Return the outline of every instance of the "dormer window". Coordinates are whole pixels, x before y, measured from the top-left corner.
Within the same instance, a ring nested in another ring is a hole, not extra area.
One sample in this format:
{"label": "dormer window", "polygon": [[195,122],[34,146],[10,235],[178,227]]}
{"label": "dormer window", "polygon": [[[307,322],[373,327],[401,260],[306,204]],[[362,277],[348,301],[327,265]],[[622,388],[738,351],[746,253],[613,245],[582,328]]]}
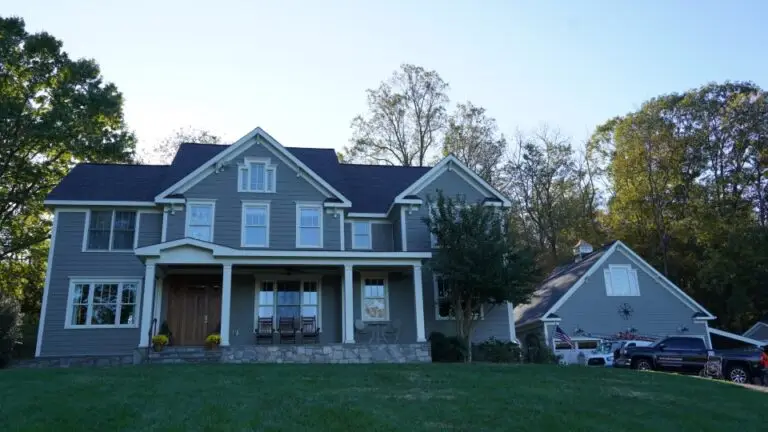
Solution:
{"label": "dormer window", "polygon": [[271,193],[276,191],[276,165],[272,165],[269,159],[246,158],[244,163],[239,165],[238,174],[238,192],[252,192]]}

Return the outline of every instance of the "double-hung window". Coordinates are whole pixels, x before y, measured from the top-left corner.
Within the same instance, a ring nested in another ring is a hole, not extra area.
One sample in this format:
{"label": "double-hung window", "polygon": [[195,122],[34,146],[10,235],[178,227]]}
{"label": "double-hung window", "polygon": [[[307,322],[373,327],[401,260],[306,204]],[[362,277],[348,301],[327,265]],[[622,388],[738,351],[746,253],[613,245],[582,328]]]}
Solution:
{"label": "double-hung window", "polygon": [[351,223],[352,245],[352,249],[372,249],[372,229],[371,222],[367,221],[354,221]]}
{"label": "double-hung window", "polygon": [[606,290],[606,295],[611,296],[639,296],[640,294],[636,268],[632,269],[630,265],[610,265],[604,271],[605,284]]}
{"label": "double-hung window", "polygon": [[213,235],[215,215],[215,201],[188,201],[187,205],[186,220],[186,237],[208,242],[213,242]]}
{"label": "double-hung window", "polygon": [[270,205],[266,202],[250,202],[244,201],[242,209],[242,238],[241,243],[243,247],[269,247],[269,231]]}
{"label": "double-hung window", "polygon": [[[435,274],[433,278],[434,287],[435,309],[435,316],[437,320],[442,320],[455,319],[455,312],[450,293],[450,284],[448,280]],[[473,302],[473,307],[476,311],[474,315],[474,319],[483,319],[484,315],[484,309],[482,304],[480,304],[479,299]]]}
{"label": "double-hung window", "polygon": [[270,159],[266,158],[262,159],[250,158],[246,158],[244,164],[239,165],[238,174],[238,192],[254,192],[271,193],[276,191],[276,165],[272,165]]}
{"label": "double-hung window", "polygon": [[323,244],[322,229],[322,217],[323,213],[321,204],[302,204],[297,204],[296,229],[296,248],[321,248]]}
{"label": "double-hung window", "polygon": [[119,251],[129,251],[133,249],[136,232],[136,211],[106,210],[93,210],[88,213],[86,239],[84,243],[84,250]]}
{"label": "double-hung window", "polygon": [[64,328],[111,327],[138,327],[137,302],[137,295],[140,282],[135,280],[128,281],[101,279],[97,280],[71,280],[70,285],[68,309]]}
{"label": "double-hung window", "polygon": [[382,276],[370,275],[362,275],[361,284],[361,297],[362,317],[363,321],[389,321],[388,285],[386,278]]}
{"label": "double-hung window", "polygon": [[317,326],[320,327],[320,283],[315,280],[279,280],[277,281],[262,281],[257,286],[258,293],[257,298],[255,325],[258,325],[258,318],[273,318],[274,325],[278,324],[280,318],[315,318]]}

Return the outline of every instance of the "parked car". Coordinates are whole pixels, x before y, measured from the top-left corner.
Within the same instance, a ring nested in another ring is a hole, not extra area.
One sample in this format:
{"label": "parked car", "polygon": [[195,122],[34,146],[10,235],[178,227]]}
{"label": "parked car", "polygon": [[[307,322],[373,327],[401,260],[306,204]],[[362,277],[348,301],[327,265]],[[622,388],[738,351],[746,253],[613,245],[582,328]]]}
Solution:
{"label": "parked car", "polygon": [[620,351],[625,348],[639,346],[647,346],[652,344],[652,341],[638,340],[615,340],[602,342],[599,347],[586,355],[586,364],[589,366],[597,366],[612,367],[615,359],[620,356]]}
{"label": "parked car", "polygon": [[753,377],[761,376],[762,368],[759,363],[760,353],[757,349],[713,351],[707,349],[703,339],[696,337],[684,337],[676,336],[662,339],[647,347],[630,347],[620,350],[620,357],[614,360],[614,367],[627,367],[640,370],[659,370],[695,374],[699,374],[704,367],[711,353],[722,358],[722,367],[724,378],[734,382],[743,383],[750,383]]}

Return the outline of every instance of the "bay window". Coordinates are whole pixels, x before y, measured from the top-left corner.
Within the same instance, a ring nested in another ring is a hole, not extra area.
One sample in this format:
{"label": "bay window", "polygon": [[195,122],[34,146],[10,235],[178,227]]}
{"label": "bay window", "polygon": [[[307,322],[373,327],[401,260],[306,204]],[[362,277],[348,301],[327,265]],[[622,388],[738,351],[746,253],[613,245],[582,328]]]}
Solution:
{"label": "bay window", "polygon": [[242,232],[241,245],[244,247],[268,247],[269,243],[269,230],[270,208],[269,203],[261,202],[243,202],[242,213]]}
{"label": "bay window", "polygon": [[138,327],[137,305],[137,298],[140,281],[126,281],[103,279],[95,279],[93,280],[71,280],[70,284],[68,305],[65,328]]}
{"label": "bay window", "polygon": [[212,201],[188,201],[187,205],[185,238],[186,237],[208,242],[213,242],[213,235],[215,212],[215,203]]}
{"label": "bay window", "polygon": [[276,191],[276,165],[272,165],[270,159],[266,158],[246,158],[244,164],[239,165],[238,170],[238,192],[256,192],[271,193]]}
{"label": "bay window", "polygon": [[106,210],[92,210],[88,213],[85,233],[84,250],[115,251],[132,251],[136,234],[136,211]]}
{"label": "bay window", "polygon": [[321,248],[323,243],[322,232],[322,217],[323,213],[321,204],[302,204],[297,204],[296,229],[296,247],[300,248],[302,247]]}

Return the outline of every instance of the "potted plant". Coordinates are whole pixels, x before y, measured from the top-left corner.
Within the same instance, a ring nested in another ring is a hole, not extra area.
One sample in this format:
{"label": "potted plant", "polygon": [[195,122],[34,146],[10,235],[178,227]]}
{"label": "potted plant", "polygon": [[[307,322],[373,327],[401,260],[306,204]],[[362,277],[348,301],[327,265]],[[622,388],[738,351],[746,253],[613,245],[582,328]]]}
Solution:
{"label": "potted plant", "polygon": [[166,335],[162,334],[159,334],[152,337],[152,342],[153,348],[155,352],[159,352],[163,350],[164,347],[168,344],[169,340],[169,339]]}
{"label": "potted plant", "polygon": [[207,336],[205,341],[205,345],[206,349],[211,350],[219,349],[218,348],[221,342],[221,338],[220,334],[216,333],[214,333]]}
{"label": "potted plant", "polygon": [[171,332],[167,321],[163,321],[163,322],[160,327],[158,334],[167,336],[168,340],[168,345],[173,345],[173,337],[172,332]]}

